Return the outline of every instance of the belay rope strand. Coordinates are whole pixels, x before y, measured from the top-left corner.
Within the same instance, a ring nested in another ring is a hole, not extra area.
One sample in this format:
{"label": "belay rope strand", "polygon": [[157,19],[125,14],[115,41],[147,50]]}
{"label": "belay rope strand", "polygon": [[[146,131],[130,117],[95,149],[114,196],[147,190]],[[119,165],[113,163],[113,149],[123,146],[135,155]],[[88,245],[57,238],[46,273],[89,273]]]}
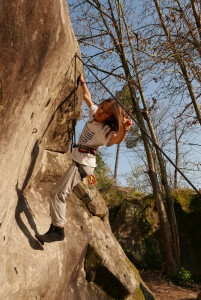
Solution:
{"label": "belay rope strand", "polygon": [[76,53],[75,55],[74,72],[74,95],[73,108],[73,112],[72,129],[72,135],[71,150],[72,153],[72,149],[76,144],[76,134],[75,130],[76,120],[75,111],[76,95],[77,82],[76,69],[76,57],[78,57]]}
{"label": "belay rope strand", "polygon": [[[102,84],[102,85],[106,90],[112,97],[124,110],[127,114],[136,124],[147,136],[152,142],[155,147],[161,152],[174,167],[191,186],[199,195],[201,195],[199,191],[192,183],[183,173],[175,164],[167,155],[155,142],[152,138],[146,131],[136,120],[124,107],[119,101],[111,92],[99,79],[94,73],[82,59],[76,53],[74,57],[75,57],[75,69],[76,67],[76,58],[78,58],[83,64],[92,74],[98,81],[98,82]],[[75,79],[75,85],[77,81]],[[87,58],[84,56],[83,54],[84,58]]]}

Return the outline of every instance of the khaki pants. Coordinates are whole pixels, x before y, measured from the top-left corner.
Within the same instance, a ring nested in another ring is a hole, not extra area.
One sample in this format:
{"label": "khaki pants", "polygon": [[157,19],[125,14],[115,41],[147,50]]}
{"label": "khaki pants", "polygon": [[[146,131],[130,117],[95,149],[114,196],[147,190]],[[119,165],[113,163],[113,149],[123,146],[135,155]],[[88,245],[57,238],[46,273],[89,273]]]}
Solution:
{"label": "khaki pants", "polygon": [[50,199],[50,215],[52,219],[52,224],[55,226],[59,226],[63,227],[65,222],[66,214],[66,198],[70,192],[71,192],[75,185],[76,185],[80,182],[82,178],[80,174],[84,173],[87,175],[85,176],[93,174],[95,168],[94,167],[86,166],[73,162],[68,169],[51,190]]}

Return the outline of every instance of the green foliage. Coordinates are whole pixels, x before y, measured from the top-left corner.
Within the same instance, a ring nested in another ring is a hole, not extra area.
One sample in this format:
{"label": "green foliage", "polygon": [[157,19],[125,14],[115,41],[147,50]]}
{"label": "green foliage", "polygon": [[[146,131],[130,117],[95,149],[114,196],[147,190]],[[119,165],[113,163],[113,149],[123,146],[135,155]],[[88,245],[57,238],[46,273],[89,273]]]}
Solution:
{"label": "green foliage", "polygon": [[200,210],[201,208],[201,201],[200,196],[193,191],[193,190],[185,188],[186,189],[177,189],[172,191],[172,195],[175,200],[179,202],[182,207],[183,210],[187,212]]}
{"label": "green foliage", "polygon": [[136,189],[126,187],[126,188],[117,186],[116,182],[113,177],[110,169],[103,159],[103,155],[100,151],[97,155],[97,167],[95,171],[95,174],[97,178],[97,183],[96,187],[100,192],[105,200],[108,206],[109,207],[120,206],[122,202],[126,199],[130,201],[131,199],[131,202],[133,198],[138,199],[145,195],[144,194],[144,193],[134,190]]}
{"label": "green foliage", "polygon": [[124,106],[127,110],[130,110],[132,107],[132,102],[130,93],[127,83],[123,86],[122,90],[116,93],[116,96],[118,99]]}
{"label": "green foliage", "polygon": [[172,276],[171,279],[173,282],[174,283],[180,286],[188,287],[192,286],[193,282],[191,273],[189,271],[182,267],[180,267],[177,273]]}
{"label": "green foliage", "polygon": [[135,148],[137,145],[137,144],[141,138],[139,136],[139,131],[138,127],[134,126],[136,127],[131,127],[129,131],[127,133],[125,140],[126,147],[129,149]]}
{"label": "green foliage", "polygon": [[104,163],[103,157],[101,152],[98,152],[96,159],[97,165],[95,172],[95,173],[97,180],[97,189],[102,193],[104,193],[108,191],[113,184],[114,179],[112,177],[110,168],[109,168],[105,162]]}
{"label": "green foliage", "polygon": [[114,185],[112,189],[110,189],[110,190],[105,197],[106,202],[108,206],[109,207],[120,206],[123,201],[125,200],[125,196],[123,192],[119,190],[118,190]]}

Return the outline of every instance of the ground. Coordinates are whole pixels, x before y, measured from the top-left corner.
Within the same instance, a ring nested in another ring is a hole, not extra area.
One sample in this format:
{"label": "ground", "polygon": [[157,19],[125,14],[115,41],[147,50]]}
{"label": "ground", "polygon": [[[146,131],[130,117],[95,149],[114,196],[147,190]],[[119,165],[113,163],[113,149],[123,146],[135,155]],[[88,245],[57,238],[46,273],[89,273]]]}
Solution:
{"label": "ground", "polygon": [[158,271],[144,271],[143,269],[140,273],[141,277],[156,297],[156,300],[192,300],[197,299],[197,294],[198,296],[199,291],[201,291],[201,285],[195,285],[189,289],[187,288],[180,287],[173,284],[162,274]]}

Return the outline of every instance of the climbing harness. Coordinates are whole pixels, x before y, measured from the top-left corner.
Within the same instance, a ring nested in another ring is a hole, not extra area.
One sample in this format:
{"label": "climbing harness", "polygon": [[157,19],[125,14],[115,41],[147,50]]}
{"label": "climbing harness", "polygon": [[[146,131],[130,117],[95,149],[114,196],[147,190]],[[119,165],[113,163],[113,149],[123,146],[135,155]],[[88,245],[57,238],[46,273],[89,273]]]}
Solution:
{"label": "climbing harness", "polygon": [[77,147],[79,152],[84,153],[89,153],[95,156],[96,154],[97,149],[91,148],[87,146],[79,144],[75,145],[75,147]]}
{"label": "climbing harness", "polygon": [[[167,155],[158,145],[146,131],[136,120],[131,114],[119,101],[111,92],[99,79],[90,68],[76,53],[75,56],[75,69],[76,67],[76,58],[78,58],[83,64],[92,74],[111,96],[124,110],[127,114],[146,135],[151,141],[156,148],[161,152],[174,167],[191,186],[200,196],[201,194],[199,191],[192,183],[183,173]],[[87,59],[86,56],[83,55],[84,58]],[[92,66],[94,65],[91,62]],[[76,83],[76,78],[75,81]]]}
{"label": "climbing harness", "polygon": [[88,150],[81,148],[80,148],[77,150],[81,153],[89,153],[94,155],[95,157],[96,153],[95,155],[96,151],[97,150],[91,149],[92,150]]}

